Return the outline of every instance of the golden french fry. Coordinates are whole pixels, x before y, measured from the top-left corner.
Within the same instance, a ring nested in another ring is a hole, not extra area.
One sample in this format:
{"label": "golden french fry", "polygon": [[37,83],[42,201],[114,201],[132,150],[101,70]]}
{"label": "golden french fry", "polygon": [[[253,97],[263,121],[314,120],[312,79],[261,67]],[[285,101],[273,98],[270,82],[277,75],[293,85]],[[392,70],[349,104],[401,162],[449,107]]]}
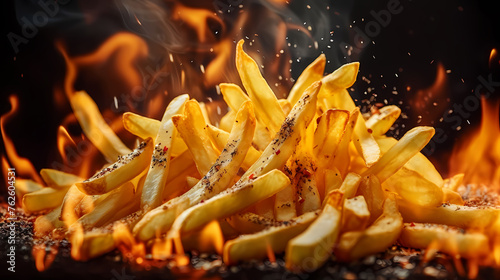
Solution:
{"label": "golden french fry", "polygon": [[77,221],[80,216],[78,215],[77,211],[77,207],[79,204],[87,195],[79,190],[79,189],[76,185],[72,185],[68,190],[63,200],[62,204],[61,213],[59,219],[63,221],[67,227],[68,227]]}
{"label": "golden french fry", "polygon": [[284,221],[289,220],[297,216],[296,205],[296,201],[295,196],[296,190],[295,186],[292,184],[279,191],[275,196],[274,205],[274,209],[275,219],[278,221]]}
{"label": "golden french fry", "polygon": [[58,207],[62,202],[69,188],[69,187],[55,189],[50,187],[44,187],[37,191],[25,194],[23,197],[22,204],[23,209],[27,212],[30,213],[53,209]]}
{"label": "golden french fry", "polygon": [[348,122],[341,140],[337,147],[337,152],[336,156],[333,161],[333,165],[341,172],[342,176],[346,176],[349,168],[350,161],[350,155],[349,148],[351,141],[354,129],[358,120],[360,113],[359,108],[355,108],[350,114]]}
{"label": "golden french fry", "polygon": [[186,181],[187,183],[189,188],[191,188],[196,185],[199,181],[200,179],[194,177],[188,176],[186,177]]}
{"label": "golden french fry", "polygon": [[[185,94],[176,97],[170,102],[165,111],[162,118],[161,123],[154,141],[154,150],[152,150],[152,156],[148,158],[149,169],[147,173],[141,198],[141,209],[147,211],[158,206],[162,203],[162,197],[174,191],[172,190],[164,188],[167,181],[171,162],[171,154],[173,141],[176,137],[177,131],[174,126],[173,116],[177,114],[182,113],[189,102],[189,95]],[[135,173],[133,177],[137,177],[138,173]],[[139,170],[139,173],[143,171],[146,168]]]}
{"label": "golden french fry", "polygon": [[309,272],[315,270],[323,265],[327,261],[334,246],[337,241],[340,232],[341,216],[342,192],[331,192],[328,196],[326,205],[318,216],[305,231],[300,234],[289,241],[287,246],[285,260],[286,258],[286,267],[291,270],[296,270]]}
{"label": "golden french fry", "polygon": [[172,120],[179,133],[189,149],[192,155],[200,174],[203,175],[207,173],[210,169],[210,168],[216,160],[219,154],[212,145],[210,138],[206,130],[206,124],[198,102],[194,100],[188,100],[185,105],[185,113],[182,115],[176,115],[172,117]]}
{"label": "golden french fry", "polygon": [[266,218],[251,212],[247,212],[245,213],[235,214],[225,220],[232,226],[232,227],[242,234],[249,234],[258,232],[270,227],[279,226],[289,221],[277,221],[273,219]]}
{"label": "golden french fry", "polygon": [[65,223],[59,219],[61,212],[62,205],[59,205],[58,207],[52,210],[48,213],[40,216],[35,220],[34,225],[34,233],[36,237],[42,237],[51,232],[56,228],[61,228],[65,226]]}
{"label": "golden french fry", "polygon": [[431,224],[409,223],[405,223],[403,229],[399,238],[399,242],[402,246],[421,249],[427,249],[433,244],[435,249],[453,256],[457,256],[467,258],[478,258],[486,256],[491,252],[488,237],[482,233],[476,232],[469,233],[457,228],[451,228],[447,226]]}
{"label": "golden french fry", "polygon": [[342,228],[341,226],[343,232],[356,231],[364,230],[369,222],[370,216],[370,212],[366,201],[364,197],[360,195],[352,198],[346,199],[343,206],[342,213]]}
{"label": "golden french fry", "polygon": [[249,55],[244,52],[243,48],[244,40],[240,40],[237,45],[236,54],[236,67],[240,76],[242,83],[254,105],[257,119],[263,123],[270,131],[272,136],[278,131],[285,119],[285,115],[283,112],[275,95],[263,77],[257,64]]}
{"label": "golden french fry", "polygon": [[443,188],[446,188],[456,192],[463,182],[464,174],[462,173],[454,175],[454,176],[444,180],[443,184]]}
{"label": "golden french fry", "polygon": [[91,259],[102,255],[111,251],[116,248],[112,232],[111,230],[106,230],[98,228],[96,229],[85,233],[81,230],[71,235],[70,240],[72,245],[71,250],[71,255],[74,260],[81,261],[87,261]]}
{"label": "golden french fry", "polygon": [[255,203],[254,207],[253,207],[256,214],[265,218],[272,219],[275,217],[274,210],[274,205],[275,201],[274,196],[271,196]]}
{"label": "golden french fry", "polygon": [[245,102],[241,109],[239,110],[226,146],[219,157],[206,175],[192,188],[187,192],[182,195],[171,200],[147,213],[135,226],[133,232],[136,237],[141,240],[148,240],[154,237],[169,230],[176,217],[184,210],[203,201],[212,197],[228,187],[233,181],[242,163],[251,144],[255,127],[255,117],[253,111],[253,107],[251,102]]}
{"label": "golden french fry", "polygon": [[219,128],[229,133],[231,130],[233,124],[236,117],[236,112],[238,111],[229,110],[221,119],[219,124]]}
{"label": "golden french fry", "polygon": [[[322,80],[324,85],[324,90],[331,92],[341,89],[345,89],[349,88],[353,85],[356,80],[359,68],[359,62],[353,62],[351,63],[345,64],[340,67],[330,74],[323,77],[322,76]],[[322,93],[319,95],[327,94],[329,93]],[[352,110],[355,108],[351,108],[348,110]]]}
{"label": "golden french fry", "polygon": [[[210,137],[217,149],[222,150],[227,143],[229,137],[229,133],[223,130],[210,125],[207,128]],[[261,155],[261,152],[257,150],[251,145],[242,164],[242,168],[246,170],[252,165],[256,162]]]}
{"label": "golden french fry", "polygon": [[293,86],[287,98],[292,106],[299,100],[303,92],[313,83],[322,79],[323,77],[324,70],[326,63],[326,56],[323,54],[321,54],[310,64],[306,67],[297,80]]}
{"label": "golden french fry", "polygon": [[15,192],[18,200],[22,202],[24,195],[38,191],[44,188],[44,186],[32,180],[26,179],[17,179],[15,183],[16,189],[15,187]]}
{"label": "golden french fry", "polygon": [[297,185],[297,193],[298,197],[297,206],[297,211],[299,215],[303,214],[307,212],[315,211],[321,208],[321,202],[319,192],[316,185],[315,176],[302,176],[298,174],[300,178],[299,179]]}
{"label": "golden french fry", "polygon": [[75,93],[71,96],[69,101],[74,113],[80,124],[86,136],[106,158],[108,161],[113,162],[120,156],[131,153],[131,151],[118,137],[105,121],[97,106],[90,96],[84,91],[80,91]]}
{"label": "golden french fry", "polygon": [[285,99],[279,99],[278,102],[282,110],[285,115],[288,115],[291,110],[293,107],[289,100]]}
{"label": "golden french fry", "polygon": [[205,123],[209,124],[211,123],[209,115],[206,104],[203,102],[199,102],[199,105],[203,116],[205,121]]}
{"label": "golden french fry", "polygon": [[287,186],[290,182],[287,176],[279,170],[273,170],[253,180],[249,180],[244,183],[238,184],[205,201],[190,208],[180,214],[172,225],[171,236],[179,236],[180,233],[192,231],[206,224],[212,220],[227,217],[246,208],[259,201],[267,198],[271,196]]}
{"label": "golden french fry", "polygon": [[447,188],[443,188],[442,190],[443,196],[442,203],[449,203],[457,205],[464,205],[465,203],[460,194],[457,192]]}
{"label": "golden french fry", "polygon": [[344,194],[344,198],[350,198],[354,197],[357,191],[362,180],[361,176],[355,173],[352,173],[352,172],[347,174],[340,187],[340,191]]}
{"label": "golden french fry", "polygon": [[422,126],[420,127],[416,127],[407,132],[404,136],[381,157],[379,161],[370,167],[363,175],[364,176],[370,174],[375,174],[381,182],[383,182],[395,173],[413,157],[421,151],[430,140],[434,134],[434,128]]}
{"label": "golden french fry", "polygon": [[394,243],[400,235],[403,225],[403,220],[397,206],[395,199],[390,196],[385,201],[383,205],[383,214],[369,227],[365,231],[349,232],[344,233],[341,237],[335,252],[339,260],[346,261],[355,260],[368,255],[383,251]]}
{"label": "golden french fry", "polygon": [[226,102],[230,109],[236,112],[238,111],[243,103],[247,101],[250,101],[250,99],[243,91],[238,85],[230,83],[222,83],[218,85],[223,96],[224,101]]}
{"label": "golden french fry", "polygon": [[301,132],[305,131],[305,130],[314,117],[316,109],[317,93],[322,83],[318,82],[312,85],[304,94],[301,99],[296,104],[285,120],[280,130],[277,134],[275,139],[267,146],[258,160],[245,172],[240,181],[242,181],[257,177],[270,171],[270,170],[282,168],[294,151],[294,149],[301,137]]}
{"label": "golden french fry", "polygon": [[136,149],[126,156],[120,156],[116,162],[104,168],[97,172],[90,178],[82,182],[74,183],[80,191],[88,195],[104,194],[120,186],[138,175],[145,170],[146,170],[150,162],[154,147],[152,139],[148,138],[146,141],[141,143]]}
{"label": "golden french fry", "polygon": [[500,215],[500,209],[492,208],[480,208],[456,205],[445,203],[437,207],[427,207],[415,205],[402,200],[398,200],[398,205],[405,222],[430,223],[441,224],[469,229],[470,228],[485,228],[493,225]]}
{"label": "golden french fry", "polygon": [[318,168],[327,168],[327,166],[331,166],[336,156],[336,151],[341,141],[349,119],[349,112],[342,110],[334,110],[330,109],[317,119],[318,124],[314,134],[314,142],[313,151],[317,161]]}
{"label": "golden french fry", "polygon": [[223,260],[225,264],[229,265],[237,263],[241,261],[246,261],[254,259],[261,259],[267,256],[268,251],[279,253],[284,251],[289,240],[301,233],[317,218],[318,212],[308,212],[281,225],[270,227],[264,230],[253,234],[241,235],[235,239],[227,241],[224,246],[223,255]]}
{"label": "golden french fry", "polygon": [[[122,117],[124,128],[131,133],[145,140],[148,138],[156,139],[159,130],[161,125],[161,122],[155,119],[148,118],[131,112],[125,112]],[[174,138],[173,137],[171,156],[175,157],[181,154],[188,149],[181,137],[176,134]]]}
{"label": "golden french fry", "polygon": [[325,192],[323,197],[326,197],[332,190],[339,189],[341,186],[343,182],[342,177],[339,170],[335,167],[332,168],[334,169],[327,169],[323,170],[324,174],[324,188]]}
{"label": "golden french fry", "polygon": [[367,121],[366,119],[366,124],[367,128],[371,130],[371,134],[374,136],[381,136],[385,134],[392,126],[399,116],[401,112],[400,108],[394,105],[388,105],[390,106],[385,106],[379,109],[379,114],[373,114]]}
{"label": "golden french fry", "polygon": [[77,182],[80,182],[84,180],[84,179],[78,176],[68,173],[53,169],[43,169],[39,172],[42,178],[47,185],[48,186],[54,188],[62,188],[70,186]]}
{"label": "golden french fry", "polygon": [[357,193],[361,195],[365,198],[370,214],[369,223],[371,223],[375,220],[382,214],[384,201],[386,201],[386,196],[384,191],[377,177],[373,175],[364,176],[359,186]]}

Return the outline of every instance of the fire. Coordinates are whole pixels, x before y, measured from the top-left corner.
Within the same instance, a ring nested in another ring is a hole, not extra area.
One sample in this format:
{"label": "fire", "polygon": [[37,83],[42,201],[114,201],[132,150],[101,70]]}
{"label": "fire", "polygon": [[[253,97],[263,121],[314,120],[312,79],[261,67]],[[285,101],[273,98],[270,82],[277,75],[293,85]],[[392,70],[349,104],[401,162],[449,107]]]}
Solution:
{"label": "fire", "polygon": [[135,260],[136,264],[141,264],[144,260],[146,254],[145,245],[140,242],[136,242],[135,238],[132,235],[129,229],[125,224],[119,224],[115,226],[114,225],[113,238],[118,248],[126,258],[130,260]]}
{"label": "fire", "polygon": [[50,266],[54,260],[58,252],[58,246],[54,245],[48,247],[44,244],[40,244],[42,245],[35,245],[33,248],[32,253],[35,260],[35,265],[38,271],[43,271],[50,267]]}
{"label": "fire", "polygon": [[203,252],[210,251],[212,247],[220,255],[222,254],[224,242],[224,238],[218,221],[214,220],[207,225],[201,230],[200,235],[200,246],[199,250]]}
{"label": "fire", "polygon": [[464,173],[464,183],[483,184],[496,191],[500,190],[500,126],[499,124],[500,100],[493,101],[483,98],[481,101],[482,107],[481,124],[479,128],[473,131],[458,144],[454,148],[449,162],[450,172],[452,174]]}
{"label": "fire", "polygon": [[151,250],[152,258],[156,260],[164,260],[168,258],[172,255],[172,243],[169,239],[156,238],[154,241],[153,245]]}

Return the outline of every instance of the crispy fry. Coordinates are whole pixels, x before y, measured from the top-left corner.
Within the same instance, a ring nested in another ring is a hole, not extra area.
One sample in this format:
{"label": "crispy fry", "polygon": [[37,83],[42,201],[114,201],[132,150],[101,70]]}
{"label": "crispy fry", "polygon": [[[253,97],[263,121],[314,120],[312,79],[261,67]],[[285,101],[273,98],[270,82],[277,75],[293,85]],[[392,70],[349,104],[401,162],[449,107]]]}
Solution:
{"label": "crispy fry", "polygon": [[326,57],[324,54],[320,54],[311,64],[308,65],[298,78],[292,88],[287,98],[292,106],[299,100],[303,92],[312,84],[317,81],[321,80],[323,77],[324,70],[326,63]]}
{"label": "crispy fry", "polygon": [[309,212],[280,225],[271,227],[254,234],[242,235],[235,239],[227,241],[224,246],[223,255],[224,262],[228,265],[234,264],[243,261],[255,259],[263,259],[267,254],[269,246],[273,252],[279,253],[284,251],[289,240],[301,233],[315,220],[318,214],[317,212]]}
{"label": "crispy fry", "polygon": [[168,231],[177,216],[186,209],[203,201],[212,197],[228,187],[232,182],[246,155],[247,150],[250,146],[255,126],[255,119],[251,102],[246,102],[242,107],[238,113],[226,146],[217,160],[210,170],[197,185],[184,194],[169,201],[145,215],[134,228],[133,232],[136,237],[141,240],[148,240],[154,237],[158,234]]}
{"label": "crispy fry", "polygon": [[464,174],[462,173],[454,175],[454,176],[444,180],[443,184],[443,188],[446,188],[456,192],[458,190],[459,186],[461,186],[463,182]]}
{"label": "crispy fry", "polygon": [[317,161],[318,168],[327,168],[327,166],[331,166],[336,156],[336,150],[340,143],[349,119],[349,112],[342,110],[335,110],[329,109],[322,116],[317,119],[318,125],[314,133],[314,145],[313,151]]}
{"label": "crispy fry", "polygon": [[257,202],[254,206],[255,213],[260,216],[270,219],[274,219],[275,216],[274,211],[274,202],[275,204],[274,196],[272,196]]}
{"label": "crispy fry", "polygon": [[350,114],[348,122],[341,140],[337,147],[337,152],[336,156],[333,161],[333,165],[341,172],[342,176],[346,176],[349,168],[350,160],[349,148],[351,141],[354,128],[358,120],[358,117],[360,114],[359,108],[355,108]]}
{"label": "crispy fry", "polygon": [[61,228],[65,226],[64,222],[59,219],[61,212],[62,205],[59,205],[59,206],[48,213],[44,215],[38,216],[34,223],[34,233],[36,237],[42,237],[49,233],[56,228]]}
{"label": "crispy fry", "polygon": [[274,209],[275,219],[278,221],[284,221],[289,220],[297,216],[295,195],[296,191],[295,186],[292,184],[280,191],[276,194],[274,202]]}
{"label": "crispy fry", "polygon": [[449,204],[445,203],[437,207],[427,207],[415,205],[403,200],[398,200],[398,205],[405,222],[430,223],[441,224],[469,229],[470,228],[485,228],[491,226],[496,221],[500,214],[500,209],[492,208],[481,208],[464,206]]}
{"label": "crispy fry", "polygon": [[426,127],[422,126],[420,127],[416,127],[407,132],[404,136],[381,157],[379,161],[368,169],[363,175],[375,174],[381,182],[383,182],[395,173],[420,151],[430,140],[434,134],[434,129],[431,127]]}
{"label": "crispy fry", "polygon": [[444,188],[442,189],[443,197],[442,203],[449,203],[457,205],[464,205],[465,203],[460,194],[457,192],[447,188]]}
{"label": "crispy fry", "polygon": [[131,151],[118,137],[105,121],[100,112],[97,106],[90,96],[84,91],[80,91],[73,94],[70,98],[70,103],[74,113],[79,122],[82,129],[87,137],[106,158],[108,161],[113,162],[120,156],[129,154]]}
{"label": "crispy fry", "polygon": [[88,195],[104,194],[120,186],[135,177],[142,172],[148,167],[154,147],[152,139],[148,138],[149,139],[141,143],[136,149],[126,156],[120,156],[116,162],[95,173],[92,177],[82,182],[74,183],[80,191]]}
{"label": "crispy fry", "polygon": [[346,261],[355,260],[368,255],[382,251],[394,243],[400,235],[403,225],[403,220],[397,206],[396,202],[393,197],[388,197],[383,204],[383,214],[369,227],[365,231],[350,232],[344,233],[341,237],[337,248],[335,252],[339,260]]}
{"label": "crispy fry", "polygon": [[[156,139],[159,130],[161,125],[161,122],[155,119],[148,118],[131,112],[125,112],[122,117],[124,128],[131,133],[145,140],[148,138]],[[171,156],[175,157],[181,154],[188,149],[181,137],[177,134],[173,137]]]}
{"label": "crispy fry", "polygon": [[61,213],[59,219],[65,222],[66,227],[68,227],[78,220],[79,216],[77,212],[77,207],[82,200],[87,195],[80,191],[76,185],[72,185],[68,190],[66,194],[62,203]]}
{"label": "crispy fry", "polygon": [[392,126],[399,116],[402,110],[398,107],[393,105],[388,105],[390,106],[385,106],[379,109],[379,114],[373,114],[366,122],[367,128],[371,130],[371,134],[374,136],[381,136],[385,134]]}
{"label": "crispy fry", "polygon": [[30,213],[57,208],[62,202],[69,188],[70,187],[54,189],[50,187],[46,187],[40,189],[40,190],[25,194],[23,197],[22,204],[23,209],[27,212]]}
{"label": "crispy fry", "polygon": [[18,201],[22,201],[24,196],[24,195],[38,191],[44,188],[44,186],[32,180],[26,179],[17,179],[16,182],[15,187],[16,185],[15,191]]}
{"label": "crispy fry", "polygon": [[237,45],[236,54],[236,66],[241,79],[242,83],[254,105],[257,119],[263,123],[270,131],[272,136],[278,131],[285,119],[285,115],[283,112],[275,95],[263,77],[257,64],[249,55],[244,52],[243,48],[244,40],[240,40]]}
{"label": "crispy fry", "polygon": [[232,125],[233,124],[236,117],[236,112],[238,111],[229,110],[221,119],[219,124],[219,128],[229,133],[231,131]]}
{"label": "crispy fry", "polygon": [[324,186],[325,191],[323,197],[326,197],[332,190],[339,189],[341,186],[343,182],[340,172],[337,168],[333,167],[333,169],[325,169],[324,172],[324,182],[325,188]]}
{"label": "crispy fry", "polygon": [[241,234],[249,234],[258,232],[270,227],[275,226],[279,226],[289,221],[277,221],[273,219],[266,218],[251,212],[247,212],[242,214],[236,214],[226,219],[229,224]]}
{"label": "crispy fry", "polygon": [[54,188],[62,188],[70,186],[77,182],[80,182],[84,180],[84,179],[78,176],[68,173],[53,169],[43,169],[39,172],[42,178],[47,185],[48,186]]}
{"label": "crispy fry", "polygon": [[[169,104],[166,109],[162,118],[161,123],[154,141],[154,150],[148,162],[149,168],[145,181],[141,199],[141,209],[147,211],[158,206],[162,203],[162,197],[174,191],[172,190],[164,188],[167,181],[171,162],[171,155],[173,140],[176,138],[177,132],[174,126],[173,116],[183,112],[185,107],[187,111],[189,95],[186,94],[175,97]],[[139,174],[134,174],[134,178]]]}
{"label": "crispy fry", "polygon": [[298,198],[297,211],[299,215],[309,212],[317,210],[321,207],[321,202],[318,189],[317,188],[315,178],[314,176],[305,176],[298,174],[300,178],[299,179],[297,185],[297,192]]}
{"label": "crispy fry", "polygon": [[370,211],[368,210],[368,206],[364,197],[360,195],[352,198],[346,199],[342,210],[342,232],[357,231],[364,230],[369,223],[370,215]]}
{"label": "crispy fry", "polygon": [[213,146],[206,130],[206,124],[202,113],[198,103],[194,100],[189,100],[185,105],[185,113],[182,115],[176,115],[172,117],[172,120],[192,155],[200,174],[201,175],[206,174],[209,170],[211,166],[216,160],[219,153]]}
{"label": "crispy fry", "polygon": [[466,258],[478,258],[486,256],[490,253],[490,249],[488,237],[482,233],[477,232],[469,233],[457,228],[451,228],[447,226],[430,224],[410,223],[405,223],[399,239],[399,241],[403,246],[422,249],[427,249],[431,244],[435,244],[438,250],[453,256],[458,256]]}
{"label": "crispy fry", "polygon": [[289,241],[287,246],[285,260],[286,258],[286,267],[291,270],[309,271],[313,271],[322,266],[328,258],[338,238],[340,232],[341,218],[341,213],[340,209],[343,194],[340,192],[333,192],[328,195],[327,203],[319,215],[306,230]]}
{"label": "crispy fry", "polygon": [[355,173],[352,173],[352,172],[347,174],[345,178],[340,187],[340,191],[344,194],[344,198],[348,199],[354,197],[362,180],[361,176]]}
{"label": "crispy fry", "polygon": [[226,102],[230,109],[236,112],[238,111],[244,102],[249,101],[250,101],[250,99],[243,91],[238,85],[229,83],[222,83],[218,85],[223,96],[224,101]]}
{"label": "crispy fry", "polygon": [[285,99],[279,99],[278,102],[282,110],[285,115],[288,115],[291,110],[293,107],[289,100]]}
{"label": "crispy fry", "polygon": [[370,214],[369,223],[371,223],[379,217],[382,213],[383,204],[386,199],[386,195],[377,177],[373,175],[363,177],[363,178],[359,186],[357,193],[361,195],[365,198]]}
{"label": "crispy fry", "polygon": [[234,186],[204,202],[190,208],[180,214],[172,225],[171,236],[179,236],[180,233],[189,232],[202,226],[213,220],[230,216],[261,200],[271,196],[287,186],[290,182],[287,176],[279,170],[273,170],[264,175],[260,176],[253,180],[249,180]]}

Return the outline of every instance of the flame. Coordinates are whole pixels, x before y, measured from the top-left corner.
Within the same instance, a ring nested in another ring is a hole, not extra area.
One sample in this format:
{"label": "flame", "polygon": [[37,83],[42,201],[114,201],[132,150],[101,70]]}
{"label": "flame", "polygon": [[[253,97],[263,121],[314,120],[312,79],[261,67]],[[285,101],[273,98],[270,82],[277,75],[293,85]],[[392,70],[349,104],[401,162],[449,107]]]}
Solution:
{"label": "flame", "polygon": [[271,243],[267,243],[266,246],[266,250],[269,261],[273,264],[276,263],[276,257],[271,245],[269,244]]}
{"label": "flame", "polygon": [[427,88],[418,90],[414,96],[409,100],[412,107],[412,112],[418,120],[420,126],[421,125],[432,124],[433,121],[439,118],[447,107],[445,100],[449,92],[448,85],[448,81],[445,68],[442,63],[438,63],[437,67],[435,80],[431,86]]}
{"label": "flame", "polygon": [[145,245],[140,242],[136,242],[135,238],[132,235],[127,225],[120,223],[114,226],[113,237],[114,241],[118,248],[121,252],[123,256],[130,260],[135,260],[136,263],[139,264],[143,263],[146,254]]}
{"label": "flame", "polygon": [[156,238],[153,243],[151,251],[152,257],[153,259],[160,260],[164,260],[168,258],[172,255],[172,244],[171,240],[167,239],[160,238]]}
{"label": "flame", "polygon": [[482,108],[481,124],[479,128],[473,131],[462,139],[454,148],[449,162],[450,174],[464,173],[464,183],[484,184],[496,191],[500,190],[500,127],[499,122],[500,100],[493,101],[482,98],[481,102]]}
{"label": "flame", "polygon": [[497,50],[494,48],[493,48],[490,53],[489,60],[489,67],[492,68],[496,65],[494,64],[500,64],[500,58],[497,56],[499,55]]}
{"label": "flame", "polygon": [[10,121],[15,115],[19,108],[19,104],[17,96],[11,95],[9,99],[11,106],[11,110],[7,113],[0,117],[0,124],[2,137],[5,147],[7,156],[13,167],[16,168],[16,173],[22,177],[31,179],[39,183],[43,182],[32,163],[27,159],[20,156],[17,152],[14,144],[11,138],[6,134],[5,127],[6,123]]}
{"label": "flame", "polygon": [[36,269],[41,272],[41,271],[45,271],[46,269],[50,267],[50,266],[54,260],[58,252],[58,246],[54,245],[48,247],[44,244],[34,245],[32,252],[35,262]]}
{"label": "flame", "polygon": [[214,220],[208,224],[201,230],[200,235],[201,240],[199,250],[203,252],[209,251],[213,248],[220,255],[222,255],[224,243],[224,239],[222,231],[219,222],[216,220]]}

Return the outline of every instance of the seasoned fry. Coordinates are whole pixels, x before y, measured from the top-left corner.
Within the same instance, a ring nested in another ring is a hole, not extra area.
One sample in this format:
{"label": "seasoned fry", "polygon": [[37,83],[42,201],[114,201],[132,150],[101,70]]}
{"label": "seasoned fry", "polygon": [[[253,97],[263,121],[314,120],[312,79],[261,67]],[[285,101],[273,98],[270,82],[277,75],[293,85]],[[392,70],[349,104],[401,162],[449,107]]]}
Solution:
{"label": "seasoned fry", "polygon": [[355,260],[368,255],[383,251],[397,240],[401,232],[403,225],[403,219],[400,214],[395,200],[391,196],[385,200],[383,207],[383,214],[369,227],[365,231],[350,232],[344,233],[341,237],[337,248],[335,252],[339,260],[346,261]]}
{"label": "seasoned fry", "polygon": [[242,234],[249,234],[258,232],[270,227],[275,226],[279,226],[289,221],[277,221],[273,219],[266,218],[250,212],[247,212],[242,214],[241,213],[233,215],[230,217],[226,218],[226,221],[235,229]]}
{"label": "seasoned fry", "polygon": [[257,215],[270,219],[274,219],[275,216],[274,211],[275,198],[276,197],[273,196],[266,198],[255,203],[254,207],[254,211]]}
{"label": "seasoned fry", "polygon": [[230,216],[261,200],[269,197],[286,187],[290,182],[287,176],[279,170],[273,170],[264,175],[260,176],[255,179],[249,180],[234,186],[204,202],[190,208],[180,214],[172,225],[171,236],[179,236],[180,233],[189,232],[202,226],[213,220]]}
{"label": "seasoned fry", "polygon": [[350,162],[351,161],[349,152],[349,148],[351,141],[353,132],[357,122],[360,114],[359,108],[355,108],[354,110],[350,112],[348,123],[346,127],[340,143],[338,144],[336,157],[333,159],[333,164],[341,173],[343,177],[347,174]]}
{"label": "seasoned fry", "polygon": [[79,122],[82,129],[87,137],[106,158],[109,162],[113,162],[120,156],[130,154],[131,150],[123,143],[105,121],[100,112],[97,106],[90,96],[84,91],[79,91],[70,96],[70,103],[74,113]]}
{"label": "seasoned fry", "polygon": [[244,40],[240,40],[237,45],[236,56],[236,66],[243,85],[253,103],[254,103],[257,119],[263,123],[270,131],[272,136],[278,131],[285,119],[285,115],[283,112],[275,95],[260,72],[260,69],[257,64],[249,55],[244,52],[243,48]]}
{"label": "seasoned fry", "polygon": [[399,117],[401,110],[398,106],[391,105],[385,106],[379,109],[379,114],[373,114],[366,122],[367,128],[371,130],[371,134],[374,136],[382,136],[391,128],[394,123]]}
{"label": "seasoned fry", "polygon": [[422,126],[420,127],[416,127],[407,132],[404,136],[381,157],[379,161],[368,169],[363,175],[375,174],[381,182],[383,182],[395,173],[413,157],[428,143],[434,134],[434,129],[431,127],[426,127]]}
{"label": "seasoned fry", "polygon": [[25,194],[23,197],[22,204],[23,209],[27,212],[30,213],[53,209],[58,207],[62,203],[67,191],[68,191],[69,187],[55,189],[50,187],[46,187],[40,189],[40,190]]}
{"label": "seasoned fry", "polygon": [[363,177],[363,178],[359,186],[357,193],[361,195],[365,198],[368,208],[370,215],[369,223],[371,223],[375,220],[382,214],[384,201],[386,200],[386,195],[377,177],[373,175]]}
{"label": "seasoned fry", "polygon": [[255,126],[255,119],[251,102],[246,102],[238,112],[238,113],[226,146],[217,160],[210,170],[198,184],[182,195],[171,200],[159,207],[147,213],[137,224],[133,230],[134,235],[141,240],[148,240],[154,237],[169,230],[176,217],[184,210],[203,201],[212,197],[228,187],[232,182],[246,155],[246,153],[250,146]]}
{"label": "seasoned fry", "polygon": [[324,54],[320,54],[311,64],[308,65],[298,78],[292,88],[287,98],[292,106],[299,100],[303,92],[312,84],[317,81],[321,80],[323,77],[324,70],[326,63],[326,57]]}
{"label": "seasoned fry", "polygon": [[452,256],[457,256],[467,258],[479,258],[488,255],[490,251],[489,241],[487,236],[482,233],[477,232],[469,233],[457,228],[452,228],[447,226],[431,224],[409,223],[405,223],[399,239],[401,245],[408,247],[423,249],[429,248],[431,244],[435,245],[439,251],[446,253]]}
{"label": "seasoned fry", "polygon": [[297,216],[295,195],[296,191],[295,186],[292,184],[279,191],[275,196],[274,205],[274,209],[275,219],[278,221],[286,221],[296,217]]}
{"label": "seasoned fry", "polygon": [[284,251],[287,245],[288,241],[302,232],[317,218],[318,213],[314,212],[309,212],[280,225],[271,227],[254,234],[242,235],[235,239],[227,241],[224,246],[223,255],[223,262],[229,265],[235,264],[241,261],[246,261],[254,259],[261,259],[266,256],[269,248],[275,253],[279,253]]}
{"label": "seasoned fry", "polygon": [[[177,132],[174,126],[173,116],[183,112],[185,106],[187,107],[189,96],[185,94],[175,97],[169,104],[166,109],[162,118],[161,123],[154,141],[154,151],[151,151],[152,156],[148,158],[149,169],[145,181],[141,199],[141,209],[147,211],[158,206],[162,203],[162,197],[174,191],[172,190],[164,188],[168,177],[171,160],[171,155],[173,140],[176,138]],[[139,174],[134,174],[133,178]]]}
{"label": "seasoned fry", "polygon": [[70,186],[77,182],[80,182],[84,180],[84,179],[78,176],[68,173],[53,169],[43,169],[39,172],[42,178],[47,185],[48,186],[54,188],[62,188]]}
{"label": "seasoned fry", "polygon": [[321,202],[318,189],[317,190],[316,182],[314,176],[303,176],[302,174],[298,174],[299,178],[297,185],[297,190],[298,200],[297,211],[299,215],[309,212],[318,210],[321,206]]}
{"label": "seasoned fry", "polygon": [[322,116],[317,119],[318,125],[314,133],[314,142],[313,151],[317,161],[318,168],[327,168],[327,166],[331,166],[336,156],[336,151],[341,141],[349,119],[349,112],[344,110],[335,110],[329,109]]}
{"label": "seasoned fry", "polygon": [[285,260],[286,258],[286,267],[291,270],[309,271],[313,271],[320,267],[325,263],[337,240],[340,232],[341,216],[342,192],[333,192],[330,193],[325,206],[319,215],[306,230],[289,241],[287,246]]}
{"label": "seasoned fry", "polygon": [[342,211],[342,232],[357,231],[364,230],[369,222],[370,216],[370,212],[366,201],[364,197],[360,195],[349,199],[344,200],[344,203]]}
{"label": "seasoned fry", "polygon": [[154,147],[152,139],[148,138],[145,142],[143,142],[131,153],[125,156],[120,156],[116,162],[95,173],[92,177],[82,182],[74,183],[80,191],[88,195],[104,194],[122,185],[136,176],[145,170],[146,170],[150,162]]}

